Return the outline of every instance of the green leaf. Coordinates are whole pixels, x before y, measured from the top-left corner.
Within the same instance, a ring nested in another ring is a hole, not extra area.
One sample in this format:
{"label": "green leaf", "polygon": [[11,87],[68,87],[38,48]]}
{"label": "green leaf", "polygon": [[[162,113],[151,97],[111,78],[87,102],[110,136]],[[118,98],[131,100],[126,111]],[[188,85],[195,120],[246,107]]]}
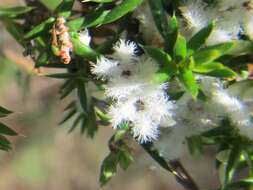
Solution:
{"label": "green leaf", "polygon": [[62,1],[63,0],[40,0],[40,2],[44,4],[49,10],[53,11],[59,6]]}
{"label": "green leaf", "polygon": [[210,24],[202,29],[197,33],[189,40],[187,44],[188,48],[194,51],[200,48],[205,42],[207,38],[208,38],[212,31],[215,26],[215,22],[211,22]]}
{"label": "green leaf", "polygon": [[228,43],[217,44],[219,45],[210,46],[206,48],[200,50],[194,53],[193,58],[194,56],[195,65],[199,65],[209,63],[214,61],[220,57],[224,55],[233,47],[234,43],[230,42],[226,42]]}
{"label": "green leaf", "polygon": [[15,136],[18,135],[16,132],[4,124],[0,122],[0,134],[11,136]]}
{"label": "green leaf", "polygon": [[59,125],[62,125],[63,124],[71,118],[77,113],[77,109],[73,108],[75,109],[70,110],[60,122]]}
{"label": "green leaf", "polygon": [[150,0],[148,1],[149,3],[150,9],[152,13],[153,17],[154,20],[157,28],[161,35],[165,38],[166,38],[168,31],[168,23],[165,11],[162,4],[162,0]]}
{"label": "green leaf", "polygon": [[96,117],[94,109],[94,106],[91,102],[88,108],[87,125],[86,123],[87,127],[87,133],[88,137],[89,137],[93,138],[98,129],[98,127],[96,123]]}
{"label": "green leaf", "polygon": [[11,148],[11,144],[7,138],[1,135],[0,136],[0,149],[5,151],[9,151]]}
{"label": "green leaf", "polygon": [[237,141],[237,145],[232,147],[232,148],[229,155],[226,167],[225,168],[224,184],[227,184],[231,182],[233,178],[234,173],[236,169],[238,163],[240,159],[241,151],[240,143],[238,142]]}
{"label": "green leaf", "polygon": [[82,29],[80,28],[85,28],[92,27],[94,26],[103,24],[103,22],[106,16],[110,11],[108,10],[99,9],[86,15],[85,16],[84,18],[78,18],[74,19],[67,23],[67,26],[69,26],[70,30],[75,31]]}
{"label": "green leaf", "polygon": [[82,17],[78,17],[80,18],[76,18],[71,20],[66,23],[66,27],[67,25],[70,31],[74,31],[74,32],[79,30],[84,26],[82,25],[86,26],[88,24],[85,24],[85,21],[86,19]]}
{"label": "green leaf", "polygon": [[133,161],[133,158],[129,151],[125,150],[121,150],[120,152],[119,150],[118,160],[119,158],[119,163],[120,167],[124,170],[126,170]]}
{"label": "green leaf", "polygon": [[34,27],[33,28],[33,29],[26,34],[25,34],[24,38],[26,39],[30,38],[34,38],[35,37],[41,33],[47,30],[55,20],[55,18],[53,17],[51,17],[49,18],[38,25]]}
{"label": "green leaf", "polygon": [[6,8],[0,7],[0,17],[16,17],[18,15],[24,14],[29,12],[34,9],[34,7],[24,6],[20,6],[18,7]]}
{"label": "green leaf", "polygon": [[40,53],[36,61],[35,66],[35,67],[39,67],[47,64],[47,63],[49,59],[49,55],[47,51],[44,51]]}
{"label": "green leaf", "polygon": [[110,3],[116,0],[84,0],[81,2],[90,2],[103,3]]}
{"label": "green leaf", "polygon": [[13,112],[1,106],[0,107],[0,117],[5,117],[12,113],[13,113]]}
{"label": "green leaf", "polygon": [[96,51],[87,46],[80,41],[77,33],[73,33],[71,36],[71,40],[73,44],[74,49],[74,53],[77,55],[82,57],[88,60],[95,61],[96,61],[96,60],[99,55]]}
{"label": "green leaf", "polygon": [[174,48],[174,56],[177,61],[181,61],[182,60],[186,57],[187,53],[187,46],[186,39],[182,36],[179,34],[178,34],[176,42]]}
{"label": "green leaf", "polygon": [[224,67],[220,69],[213,70],[205,74],[207,75],[215,77],[224,78],[235,78],[237,75],[233,70],[228,67]]}
{"label": "green leaf", "polygon": [[233,70],[228,67],[225,67],[222,63],[216,62],[209,62],[211,63],[207,63],[195,66],[193,69],[193,71],[197,73],[204,74],[211,76],[219,77],[220,78],[232,78],[237,76],[237,75]]}
{"label": "green leaf", "polygon": [[71,133],[78,125],[81,121],[83,117],[83,114],[79,114],[75,119],[71,127],[68,132],[69,133]]}
{"label": "green leaf", "polygon": [[23,40],[23,36],[24,34],[23,29],[20,24],[17,23],[10,19],[6,18],[1,20],[5,26],[6,30],[10,33],[17,42],[24,47],[25,47],[25,44]]}
{"label": "green leaf", "polygon": [[247,177],[249,178],[242,179],[232,183],[226,185],[223,189],[224,190],[232,190],[245,189],[249,188],[252,184],[253,186],[253,177]]}
{"label": "green leaf", "polygon": [[181,82],[188,92],[190,92],[190,94],[194,97],[192,98],[196,98],[198,94],[198,85],[191,70],[185,69],[186,68],[182,68],[179,70],[179,74],[178,77]]}
{"label": "green leaf", "polygon": [[199,155],[203,154],[203,144],[201,136],[192,136],[188,138],[187,137],[187,142],[188,148],[191,154],[194,154]]}
{"label": "green leaf", "polygon": [[224,126],[220,127],[216,127],[203,133],[202,135],[206,137],[210,137],[219,136],[223,137],[224,136],[230,136],[232,132],[233,128],[229,126],[224,127]]}
{"label": "green leaf", "polygon": [[75,73],[57,73],[53,74],[45,75],[47,77],[61,79],[68,79],[73,78],[79,76]]}
{"label": "green leaf", "polygon": [[104,10],[101,8],[88,14],[83,17],[85,18],[77,18],[70,21],[67,24],[71,31],[76,31],[82,29],[80,28],[85,28],[90,27],[97,26],[113,22],[117,20],[125,15],[129,12],[133,11],[138,5],[140,5],[143,0],[123,0],[123,2],[111,10]]}
{"label": "green leaf", "polygon": [[94,107],[94,108],[96,115],[97,116],[99,116],[97,117],[103,121],[108,122],[110,121],[110,117],[107,115],[97,107]]}
{"label": "green leaf", "polygon": [[123,0],[123,2],[122,3],[118,5],[109,12],[108,13],[105,17],[102,23],[100,24],[105,24],[110,23],[117,20],[128,13],[132,11],[138,6],[142,3],[143,0]]}
{"label": "green leaf", "polygon": [[176,65],[172,60],[169,54],[165,53],[162,49],[156,48],[149,46],[143,46],[144,51],[151,57],[155,60],[164,68],[163,71],[165,71],[170,77],[174,75],[177,71],[177,67]]}
{"label": "green leaf", "polygon": [[154,148],[152,143],[146,143],[148,144],[143,144],[141,145],[144,149],[151,157],[153,159],[158,163],[161,167],[170,172],[172,172],[172,168],[170,167],[166,161],[162,156],[160,152],[156,149]]}
{"label": "green leaf", "polygon": [[71,80],[67,80],[62,87],[60,91],[60,99],[63,99],[69,95],[76,87],[76,85],[75,80],[69,79]]}
{"label": "green leaf", "polygon": [[89,106],[87,101],[87,97],[85,83],[81,81],[77,81],[77,90],[78,98],[80,102],[82,109],[85,114],[88,114],[88,106]]}
{"label": "green leaf", "polygon": [[169,80],[171,77],[168,73],[167,70],[163,69],[161,70],[160,70],[157,72],[155,74],[152,79],[152,82],[155,84],[159,84],[164,83],[164,82]]}
{"label": "green leaf", "polygon": [[168,32],[165,39],[165,48],[166,52],[167,52],[172,56],[173,56],[173,52],[175,44],[177,39],[178,33],[178,24],[177,19],[175,15],[173,15],[170,19],[168,23]]}
{"label": "green leaf", "polygon": [[70,17],[72,12],[72,8],[74,4],[74,0],[62,0],[62,2],[56,9],[56,11],[57,15],[62,17],[66,18]]}
{"label": "green leaf", "polygon": [[104,160],[102,163],[102,165],[100,171],[100,177],[99,182],[100,180],[100,185],[103,186],[114,176],[116,175],[118,159],[118,157],[116,153],[111,152]]}

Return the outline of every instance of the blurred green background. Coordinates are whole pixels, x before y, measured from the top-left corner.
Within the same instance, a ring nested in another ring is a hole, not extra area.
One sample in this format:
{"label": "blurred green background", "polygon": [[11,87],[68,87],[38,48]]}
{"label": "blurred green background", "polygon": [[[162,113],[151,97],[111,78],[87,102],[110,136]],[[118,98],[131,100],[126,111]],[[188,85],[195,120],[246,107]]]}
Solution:
{"label": "blurred green background", "polygon": [[[78,129],[74,133],[68,134],[67,132],[69,128],[68,123],[59,127],[58,124],[62,117],[64,108],[69,100],[60,101],[57,92],[62,81],[56,80],[34,75],[30,75],[28,71],[31,71],[31,60],[22,56],[22,49],[5,31],[0,23],[0,104],[16,112],[3,121],[20,133],[19,137],[11,139],[13,146],[13,150],[7,153],[0,151],[0,190],[89,190],[100,189],[98,181],[99,175],[99,169],[101,162],[108,152],[107,146],[107,142],[113,132],[110,128],[101,127],[96,137],[92,140],[80,135]],[[137,146],[133,149],[135,161],[126,172],[119,170],[117,176],[106,186],[102,189],[119,190],[137,189],[140,190],[161,190],[165,189],[178,190],[184,190],[176,182],[172,176],[161,169]],[[212,149],[209,149],[204,157],[191,157],[186,153],[182,158],[182,162],[202,189],[213,188],[217,185],[217,176],[212,159]],[[0,0],[0,6],[10,7],[22,4],[22,0]],[[46,69],[41,72],[48,72]]]}

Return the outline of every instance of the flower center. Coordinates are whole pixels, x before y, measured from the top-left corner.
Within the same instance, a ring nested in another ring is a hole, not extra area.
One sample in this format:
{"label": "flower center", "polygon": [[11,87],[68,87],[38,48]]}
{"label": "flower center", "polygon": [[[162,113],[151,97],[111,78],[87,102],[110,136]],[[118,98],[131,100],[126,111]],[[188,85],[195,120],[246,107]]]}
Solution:
{"label": "flower center", "polygon": [[131,76],[131,71],[129,70],[125,70],[123,71],[122,71],[121,75],[127,77]]}
{"label": "flower center", "polygon": [[142,111],[145,109],[145,105],[144,102],[139,99],[139,101],[138,99],[135,103],[136,110],[137,112]]}

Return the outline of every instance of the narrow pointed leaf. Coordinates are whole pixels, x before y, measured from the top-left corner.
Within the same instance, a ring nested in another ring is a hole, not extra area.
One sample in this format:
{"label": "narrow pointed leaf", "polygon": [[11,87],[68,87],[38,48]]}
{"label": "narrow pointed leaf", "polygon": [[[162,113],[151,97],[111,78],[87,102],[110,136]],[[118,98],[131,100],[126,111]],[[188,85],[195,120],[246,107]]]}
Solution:
{"label": "narrow pointed leaf", "polygon": [[126,170],[133,161],[133,158],[129,151],[125,150],[121,150],[120,152],[119,150],[119,156],[118,160],[119,158],[119,163],[120,167],[124,170]]}
{"label": "narrow pointed leaf", "polygon": [[27,34],[25,34],[24,38],[28,39],[29,38],[33,38],[41,33],[46,31],[49,27],[55,20],[55,18],[53,17],[51,17],[49,18],[38,25],[32,28],[31,32],[30,30]]}
{"label": "narrow pointed leaf", "polygon": [[59,6],[62,1],[63,0],[40,0],[40,2],[44,4],[49,10],[53,11]]}
{"label": "narrow pointed leaf", "polygon": [[168,31],[168,21],[166,15],[166,13],[162,4],[162,0],[148,0],[151,12],[152,12],[153,18],[155,22],[157,28],[161,35],[165,38],[166,38]]}
{"label": "narrow pointed leaf", "polygon": [[194,51],[200,48],[205,42],[211,33],[212,31],[215,26],[215,22],[211,22],[210,24],[202,29],[198,32],[189,40],[187,44],[188,48]]}
{"label": "narrow pointed leaf", "polygon": [[211,76],[213,76],[221,78],[232,78],[237,76],[237,75],[233,70],[228,67],[225,67],[222,63],[216,62],[209,62],[211,63],[207,63],[195,66],[193,69],[194,72],[204,74]]}
{"label": "narrow pointed leaf", "polygon": [[6,29],[18,43],[24,47],[25,47],[25,42],[24,44],[23,38],[24,34],[23,29],[21,25],[15,22],[11,19],[7,18],[1,20],[3,23]]}
{"label": "narrow pointed leaf", "polygon": [[12,150],[11,149],[11,144],[7,138],[2,135],[0,135],[0,149],[6,151]]}
{"label": "narrow pointed leaf", "polygon": [[13,112],[1,106],[0,107],[0,117],[5,117],[12,113],[13,113]]}
{"label": "narrow pointed leaf", "polygon": [[177,71],[177,67],[176,65],[172,60],[169,54],[165,53],[162,49],[156,48],[150,46],[146,46],[144,47],[143,47],[145,52],[151,57],[158,62],[166,73],[170,76],[174,75]]}
{"label": "narrow pointed leaf", "polygon": [[198,93],[198,85],[191,70],[183,68],[181,68],[178,76],[179,79],[188,92],[195,98],[197,97]]}
{"label": "narrow pointed leaf", "polygon": [[168,23],[168,32],[165,39],[165,51],[169,53],[172,57],[173,56],[173,52],[175,44],[177,39],[178,33],[178,23],[177,19],[175,15],[173,15],[170,19]]}
{"label": "narrow pointed leaf", "polygon": [[18,135],[17,132],[16,132],[4,124],[0,122],[0,134],[11,136],[15,136]]}
{"label": "narrow pointed leaf", "polygon": [[238,142],[238,145],[233,147],[231,150],[229,155],[228,162],[225,169],[224,184],[227,184],[231,182],[233,178],[234,174],[235,171],[238,163],[240,159],[241,151],[240,145]]}
{"label": "narrow pointed leaf", "polygon": [[100,24],[105,24],[110,23],[117,20],[128,13],[132,11],[138,6],[142,3],[143,0],[123,0],[121,4],[118,5],[109,12],[108,13],[105,17],[102,23]]}
{"label": "narrow pointed leaf", "polygon": [[69,111],[59,124],[60,125],[62,125],[63,124],[75,115],[76,112],[77,114],[77,110],[76,109],[72,109],[74,110]]}
{"label": "narrow pointed leaf", "polygon": [[79,114],[75,120],[74,121],[71,128],[69,129],[68,133],[71,133],[78,125],[81,121],[83,117],[83,114]]}
{"label": "narrow pointed leaf", "polygon": [[72,8],[74,4],[74,0],[63,0],[61,4],[56,8],[56,11],[59,17],[60,16],[65,18],[69,18],[67,17],[71,16],[72,10]]}
{"label": "narrow pointed leaf", "polygon": [[228,42],[226,43],[220,44],[208,47],[200,50],[193,55],[195,62],[196,65],[199,65],[209,63],[214,61],[220,57],[224,55],[233,47],[234,43],[230,42]]}
{"label": "narrow pointed leaf", "polygon": [[99,182],[100,180],[100,185],[103,186],[114,176],[116,175],[118,160],[117,154],[113,153],[110,153],[104,160],[102,163],[100,171],[100,177]]}
{"label": "narrow pointed leaf", "polygon": [[69,79],[79,76],[77,74],[73,73],[57,73],[53,74],[45,75],[46,77],[60,79]]}
{"label": "narrow pointed leaf", "polygon": [[88,60],[95,61],[96,61],[96,59],[99,55],[96,51],[91,48],[87,46],[79,40],[78,36],[76,35],[78,34],[73,34],[71,38],[71,40],[73,44],[74,48],[74,52],[75,54],[84,58]]}
{"label": "narrow pointed leaf", "polygon": [[34,9],[34,7],[24,6],[20,6],[18,7],[6,8],[0,7],[0,17],[13,17],[29,12]]}
{"label": "narrow pointed leaf", "polygon": [[186,57],[187,53],[187,46],[186,39],[182,36],[179,34],[178,34],[176,42],[174,48],[174,56],[177,61],[181,61],[182,60]]}

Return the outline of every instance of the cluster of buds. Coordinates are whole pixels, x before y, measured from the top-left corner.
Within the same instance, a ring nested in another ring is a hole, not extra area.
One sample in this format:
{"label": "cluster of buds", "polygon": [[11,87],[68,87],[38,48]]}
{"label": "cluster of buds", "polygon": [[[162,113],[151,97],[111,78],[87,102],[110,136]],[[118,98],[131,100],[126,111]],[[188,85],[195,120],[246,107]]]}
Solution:
{"label": "cluster of buds", "polygon": [[70,41],[70,36],[68,32],[68,27],[65,25],[66,21],[63,17],[58,17],[56,20],[55,24],[54,24],[51,32],[52,34],[52,45],[53,51],[56,56],[59,56],[64,64],[68,64],[71,60],[70,52],[72,51],[73,47],[71,40]]}

